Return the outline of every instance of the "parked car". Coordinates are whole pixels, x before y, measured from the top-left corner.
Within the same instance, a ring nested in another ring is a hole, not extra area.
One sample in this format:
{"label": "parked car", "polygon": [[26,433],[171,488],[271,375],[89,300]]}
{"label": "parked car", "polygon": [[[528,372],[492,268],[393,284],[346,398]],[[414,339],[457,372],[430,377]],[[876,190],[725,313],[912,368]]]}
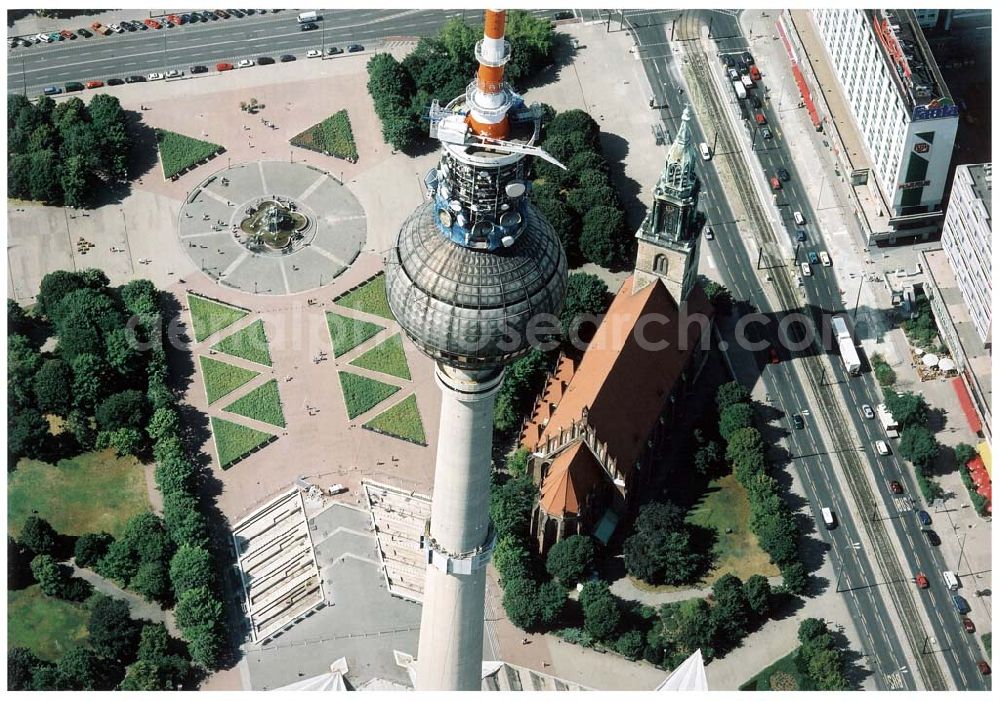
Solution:
{"label": "parked car", "polygon": [[796,224],[800,226],[805,225],[805,221],[804,217],[800,211],[793,211],[793,218]]}
{"label": "parked car", "polygon": [[262,56],[257,58],[257,65],[261,66],[264,65],[270,65],[275,63],[274,59],[268,56]]}
{"label": "parked car", "polygon": [[45,87],[43,91],[44,95],[54,95],[59,94],[63,91],[61,88],[54,86]]}
{"label": "parked car", "polygon": [[874,411],[871,406],[867,404],[862,404],[861,409],[862,413],[866,419],[874,419],[875,416]]}
{"label": "parked car", "polygon": [[762,126],[767,124],[766,118],[762,112],[755,112],[754,118],[757,124]]}
{"label": "parked car", "polygon": [[108,25],[108,29],[112,32],[117,33],[123,33],[124,30],[119,23],[113,23]]}
{"label": "parked car", "polygon": [[189,18],[188,22],[204,22],[208,19],[198,12],[191,12]]}
{"label": "parked car", "polygon": [[179,16],[181,20],[181,23],[190,23],[193,17],[193,13],[184,13]]}
{"label": "parked car", "polygon": [[73,81],[65,84],[64,88],[66,93],[81,91],[85,89],[85,87],[83,83]]}
{"label": "parked car", "polygon": [[322,52],[317,49],[312,49],[307,51],[306,57],[309,58],[322,57]]}
{"label": "parked car", "polygon": [[133,22],[121,22],[120,26],[129,32],[133,32],[137,30],[139,26],[146,27],[143,25],[139,25]]}
{"label": "parked car", "polygon": [[917,572],[915,579],[916,585],[921,589],[927,589],[929,586],[929,582],[927,577],[921,572]]}
{"label": "parked car", "polygon": [[708,240],[714,240],[714,231],[712,227],[707,227],[705,231],[705,238]]}
{"label": "parked car", "polygon": [[802,416],[798,414],[793,414],[792,418],[794,427],[797,429],[804,429],[804,420]]}
{"label": "parked car", "polygon": [[76,38],[76,35],[72,32],[68,30],[61,30],[59,33],[63,38],[71,40]]}
{"label": "parked car", "polygon": [[832,267],[832,260],[827,251],[820,251],[819,254],[821,262],[824,267]]}
{"label": "parked car", "polygon": [[808,257],[809,263],[813,265],[819,264],[819,258],[815,251],[808,251]]}
{"label": "parked car", "polygon": [[225,62],[221,62],[216,64],[216,71],[221,72],[233,70],[233,64]]}
{"label": "parked car", "polygon": [[104,82],[100,80],[90,80],[85,83],[85,87],[88,89],[92,89],[99,88],[104,86]]}
{"label": "parked car", "polygon": [[75,31],[80,36],[86,38],[90,38],[94,35],[91,32],[84,28],[80,28]]}
{"label": "parked car", "polygon": [[731,55],[727,54],[723,54],[721,57],[722,62],[726,65],[727,68],[732,68],[734,64],[734,61]]}
{"label": "parked car", "polygon": [[787,182],[790,180],[790,175],[786,168],[778,168],[777,173],[779,177],[782,181]]}
{"label": "parked car", "polygon": [[364,46],[357,44],[352,44],[348,46],[347,51],[351,53],[364,51]]}
{"label": "parked car", "polygon": [[313,30],[318,29],[318,24],[311,22],[307,22],[299,25],[300,31],[309,31]]}
{"label": "parked car", "polygon": [[157,21],[151,18],[148,18],[142,21],[144,24],[151,29],[157,30],[162,28],[162,25]]}
{"label": "parked car", "polygon": [[280,62],[289,62],[297,60],[295,59],[297,58],[293,55],[289,54],[285,54],[280,56]]}
{"label": "parked car", "polygon": [[987,676],[991,674],[991,668],[989,664],[984,660],[980,660],[977,665],[979,670],[982,675]]}
{"label": "parked car", "polygon": [[775,347],[771,346],[769,349],[769,360],[771,364],[780,364],[780,357]]}
{"label": "parked car", "polygon": [[173,69],[166,71],[165,77],[169,79],[170,78],[178,78],[183,76],[184,72],[180,70]]}
{"label": "parked car", "polygon": [[797,230],[796,233],[796,240],[799,242],[805,242],[806,240],[806,232],[803,230]]}
{"label": "parked car", "polygon": [[938,547],[941,543],[940,537],[938,535],[934,530],[928,529],[923,529],[922,531],[930,546]]}
{"label": "parked car", "polygon": [[61,41],[65,38],[61,33],[57,32],[53,32],[49,34],[50,41],[55,42]]}
{"label": "parked car", "polygon": [[762,103],[759,97],[752,93],[749,97],[750,102],[753,108],[758,109],[762,109]]}
{"label": "parked car", "polygon": [[211,11],[205,11],[203,15],[212,21],[216,21],[220,19],[220,18],[215,12]]}
{"label": "parked car", "polygon": [[184,20],[179,16],[175,14],[171,14],[166,17],[167,21],[175,25],[180,25],[184,23]]}
{"label": "parked car", "polygon": [[969,612],[970,608],[968,602],[961,596],[956,594],[952,594],[951,598],[956,611],[960,614],[965,614]]}
{"label": "parked car", "polygon": [[783,189],[780,180],[775,176],[771,176],[769,180],[770,184],[772,190],[776,191]]}
{"label": "parked car", "polygon": [[145,76],[137,75],[132,75],[125,78],[125,83],[137,83],[146,82]]}
{"label": "parked car", "polygon": [[970,633],[975,633],[976,629],[974,623],[967,617],[963,617],[962,622],[965,632]]}
{"label": "parked car", "polygon": [[120,78],[111,78],[106,81],[107,86],[116,86],[124,84],[126,82]]}
{"label": "parked car", "polygon": [[237,62],[234,67],[237,68],[253,67],[255,64],[254,60],[250,59],[242,59]]}
{"label": "parked car", "polygon": [[802,262],[800,265],[800,269],[803,277],[810,277],[812,274],[811,268],[809,262]]}
{"label": "parked car", "polygon": [[748,66],[755,63],[755,62],[752,56],[749,52],[744,51],[741,56],[743,63]]}
{"label": "parked car", "polygon": [[769,140],[773,138],[773,135],[771,131],[768,127],[764,127],[762,130],[762,136],[765,140]]}
{"label": "parked car", "polygon": [[917,516],[921,526],[930,526],[932,522],[931,516],[925,510],[921,510],[917,512]]}
{"label": "parked car", "polygon": [[156,81],[164,79],[164,74],[157,72],[152,72],[147,75],[147,81]]}
{"label": "parked car", "polygon": [[901,484],[896,480],[889,480],[889,486],[890,492],[897,495],[903,493],[903,488]]}
{"label": "parked car", "polygon": [[563,20],[571,19],[575,16],[573,12],[568,10],[562,10],[554,13],[554,20],[558,21]]}
{"label": "parked car", "polygon": [[337,46],[332,46],[327,49],[327,55],[336,55],[341,54],[345,51]]}
{"label": "parked car", "polygon": [[214,12],[215,16],[221,19],[224,19],[229,18],[229,14],[224,10],[215,10]]}
{"label": "parked car", "polygon": [[241,18],[245,15],[244,14],[240,9],[231,9],[227,11],[231,15],[236,17],[237,18]]}

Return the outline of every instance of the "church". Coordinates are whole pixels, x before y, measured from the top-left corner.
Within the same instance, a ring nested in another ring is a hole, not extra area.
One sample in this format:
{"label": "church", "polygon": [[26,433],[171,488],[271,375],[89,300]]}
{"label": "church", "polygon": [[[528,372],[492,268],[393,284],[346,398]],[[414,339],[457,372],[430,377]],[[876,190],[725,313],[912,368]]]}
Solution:
{"label": "church", "polygon": [[623,282],[582,358],[577,362],[562,354],[523,426],[520,445],[530,451],[532,475],[541,492],[532,516],[531,535],[542,555],[557,541],[575,534],[590,534],[606,545],[620,520],[636,506],[636,497],[663,466],[670,429],[707,360],[714,309],[697,281],[698,243],[695,219],[699,181],[694,170],[698,161],[691,138],[689,111],[687,107],[653,193],[651,208],[636,234],[638,247],[633,274]]}

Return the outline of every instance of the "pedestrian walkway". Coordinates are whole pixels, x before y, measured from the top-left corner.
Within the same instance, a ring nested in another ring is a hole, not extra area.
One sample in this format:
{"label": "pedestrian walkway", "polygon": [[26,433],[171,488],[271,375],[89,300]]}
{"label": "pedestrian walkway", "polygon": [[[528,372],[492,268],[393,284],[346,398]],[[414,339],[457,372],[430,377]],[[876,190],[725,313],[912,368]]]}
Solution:
{"label": "pedestrian walkway", "polygon": [[113,598],[126,601],[129,605],[130,612],[133,619],[142,619],[151,621],[155,623],[165,623],[170,634],[176,637],[180,637],[180,633],[175,624],[171,613],[163,610],[157,603],[147,601],[137,594],[124,590],[111,581],[103,577],[92,570],[78,567],[70,560],[66,564],[72,568],[74,576],[78,577],[90,583],[96,590]]}

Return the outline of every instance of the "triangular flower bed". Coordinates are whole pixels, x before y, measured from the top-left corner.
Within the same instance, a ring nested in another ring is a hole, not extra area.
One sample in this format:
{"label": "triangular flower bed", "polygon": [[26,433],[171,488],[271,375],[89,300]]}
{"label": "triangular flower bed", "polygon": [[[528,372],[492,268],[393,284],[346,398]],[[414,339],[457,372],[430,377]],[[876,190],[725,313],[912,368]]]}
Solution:
{"label": "triangular flower bed", "polygon": [[195,295],[188,294],[188,303],[196,342],[202,342],[210,336],[245,317],[250,311],[233,306],[224,304]]}
{"label": "triangular flower bed", "polygon": [[415,394],[410,396],[375,417],[363,425],[363,428],[421,445],[427,445],[424,429],[417,405]]}
{"label": "triangular flower bed", "polygon": [[224,408],[223,410],[282,428],[286,428],[286,424],[276,380],[272,379],[247,393]]}
{"label": "triangular flower bed", "polygon": [[231,335],[224,338],[214,345],[211,349],[270,367],[272,363],[263,321],[259,319],[247,327]]}
{"label": "triangular flower bed", "polygon": [[233,365],[205,356],[199,356],[208,403],[211,404],[258,376],[258,372]]}
{"label": "triangular flower bed", "polygon": [[227,469],[234,464],[269,442],[276,440],[277,436],[242,425],[215,417],[211,417],[211,424],[215,441],[218,460],[222,469]]}
{"label": "triangular flower bed", "polygon": [[400,387],[349,372],[341,371],[339,377],[349,418],[352,419],[364,413],[398,391]]}
{"label": "triangular flower bed", "polygon": [[372,348],[353,360],[350,364],[359,367],[391,375],[407,380],[411,379],[410,373],[403,349],[401,336],[397,334]]}
{"label": "triangular flower bed", "polygon": [[327,312],[327,321],[333,347],[334,356],[341,356],[380,332],[384,327],[373,323],[356,319],[331,312]]}

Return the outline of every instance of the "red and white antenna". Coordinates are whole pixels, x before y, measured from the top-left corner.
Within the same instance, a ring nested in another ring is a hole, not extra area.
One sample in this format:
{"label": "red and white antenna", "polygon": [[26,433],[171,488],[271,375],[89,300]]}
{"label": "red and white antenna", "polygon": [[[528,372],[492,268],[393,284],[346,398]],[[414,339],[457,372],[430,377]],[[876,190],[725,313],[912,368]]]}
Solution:
{"label": "red and white antenna", "polygon": [[484,37],[475,45],[475,53],[479,66],[476,80],[467,90],[467,100],[470,110],[466,119],[472,131],[478,135],[503,140],[508,136],[510,126],[507,112],[513,102],[512,92],[504,80],[504,66],[509,61],[511,53],[510,43],[504,39],[506,19],[506,11],[486,9],[484,15]]}

